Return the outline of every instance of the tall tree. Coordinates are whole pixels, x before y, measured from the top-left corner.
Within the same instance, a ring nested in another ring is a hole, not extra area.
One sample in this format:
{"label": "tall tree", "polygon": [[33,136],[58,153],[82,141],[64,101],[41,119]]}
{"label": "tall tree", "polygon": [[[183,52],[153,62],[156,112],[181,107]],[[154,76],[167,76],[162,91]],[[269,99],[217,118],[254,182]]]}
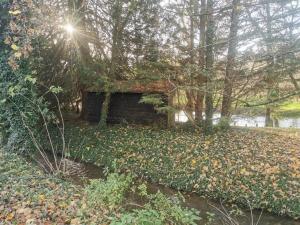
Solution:
{"label": "tall tree", "polygon": [[199,29],[200,34],[199,37],[199,66],[200,72],[198,76],[197,84],[198,88],[196,99],[195,108],[195,117],[196,121],[198,124],[202,122],[203,118],[202,116],[203,112],[203,108],[205,92],[205,86],[204,86],[206,81],[205,76],[203,73],[205,69],[205,49],[206,39],[205,41],[206,33],[206,0],[201,0],[201,2]]}
{"label": "tall tree", "polygon": [[206,42],[206,64],[207,80],[206,84],[205,111],[205,117],[206,115],[205,124],[205,129],[208,134],[212,131],[213,121],[213,80],[215,75],[214,66],[214,53],[215,27],[215,23],[213,13],[212,13],[214,9],[214,1],[212,0],[207,0],[207,21]]}
{"label": "tall tree", "polygon": [[87,10],[87,1],[83,0],[68,0],[68,10],[69,14],[68,19],[71,26],[75,26],[75,31],[73,35],[73,40],[75,43],[75,45],[78,49],[78,58],[82,68],[79,72],[83,74],[78,74],[78,81],[77,85],[81,95],[82,108],[81,113],[81,118],[84,118],[85,114],[86,104],[86,94],[85,87],[86,71],[93,71],[94,66],[93,59],[90,52],[90,46],[89,48],[90,39],[88,35],[86,35],[88,31],[87,28],[86,14]]}
{"label": "tall tree", "polygon": [[232,95],[235,72],[235,70],[234,72],[236,53],[237,55],[238,36],[237,38],[239,21],[240,7],[239,9],[240,0],[233,0],[232,3],[231,23],[228,41],[228,46],[227,61],[225,75],[224,85],[223,96],[221,114],[222,117],[229,117],[230,115],[230,110],[232,102]]}

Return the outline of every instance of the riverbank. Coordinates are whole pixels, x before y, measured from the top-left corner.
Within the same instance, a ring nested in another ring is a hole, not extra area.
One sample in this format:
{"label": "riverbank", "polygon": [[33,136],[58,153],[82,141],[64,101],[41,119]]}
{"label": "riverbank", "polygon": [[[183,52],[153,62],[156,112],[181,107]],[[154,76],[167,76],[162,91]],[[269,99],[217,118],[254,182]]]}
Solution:
{"label": "riverbank", "polygon": [[219,133],[206,137],[198,133],[183,131],[155,130],[150,128],[134,127],[110,127],[104,131],[95,126],[81,124],[76,126],[68,125],[66,132],[67,139],[70,144],[69,156],[99,165],[109,166],[116,165],[123,171],[130,171],[140,176],[150,180],[179,190],[192,191],[211,198],[222,199],[228,202],[235,202],[246,206],[250,204],[254,208],[263,208],[271,212],[282,215],[288,215],[298,219],[300,215],[300,198],[299,185],[300,173],[299,138],[281,135],[276,133],[261,132],[245,129],[234,129],[224,133]]}
{"label": "riverbank", "polygon": [[[14,224],[41,224],[48,225],[53,224],[62,225],[66,224],[77,225],[85,224],[114,225],[151,224],[153,220],[158,225],[181,225],[185,224],[196,225],[200,218],[197,211],[188,208],[182,207],[180,199],[174,203],[175,195],[171,198],[159,192],[153,194],[149,194],[145,185],[136,185],[131,175],[120,175],[115,173],[109,174],[105,180],[100,179],[92,180],[88,185],[87,178],[85,178],[87,184],[84,186],[73,185],[70,181],[64,179],[70,177],[66,172],[63,179],[60,178],[63,174],[50,175],[45,173],[33,163],[28,161],[16,154],[3,152],[0,147],[0,224],[5,224],[9,225]],[[137,202],[130,198],[129,192],[135,193],[135,197],[142,200],[142,202]]]}

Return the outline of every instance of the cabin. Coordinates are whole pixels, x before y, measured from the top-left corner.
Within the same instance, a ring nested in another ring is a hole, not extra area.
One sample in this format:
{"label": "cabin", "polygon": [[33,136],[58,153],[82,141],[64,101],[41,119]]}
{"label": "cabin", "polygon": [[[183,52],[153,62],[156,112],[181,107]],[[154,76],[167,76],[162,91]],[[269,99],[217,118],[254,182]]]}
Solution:
{"label": "cabin", "polygon": [[[145,94],[159,94],[166,105],[171,105],[173,101],[171,94],[171,85],[166,81],[149,81],[145,82],[137,81],[116,81],[111,87],[111,95],[107,119],[107,123],[114,124],[124,123],[131,124],[141,124],[145,125],[158,124],[162,126],[171,126],[174,116],[169,113],[159,113],[152,104],[141,103],[140,101]],[[86,90],[82,106],[83,108],[83,117],[86,121],[93,122],[99,122],[100,120],[103,102],[104,102],[106,93],[104,92],[102,86],[98,87],[91,87]]]}

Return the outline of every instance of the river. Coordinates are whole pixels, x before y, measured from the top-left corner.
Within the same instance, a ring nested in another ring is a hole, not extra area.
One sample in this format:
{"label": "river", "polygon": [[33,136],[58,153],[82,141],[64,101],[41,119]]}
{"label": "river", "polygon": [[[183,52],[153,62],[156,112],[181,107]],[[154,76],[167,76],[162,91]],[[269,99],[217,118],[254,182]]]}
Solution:
{"label": "river", "polygon": [[[230,123],[231,126],[246,127],[265,127],[265,116],[257,116],[237,115],[232,115]],[[273,121],[273,127],[286,128],[300,128],[300,118],[279,118],[275,121]],[[175,122],[180,123],[184,123],[188,122],[188,118],[184,111],[180,111],[175,114]],[[213,118],[213,123],[216,124],[218,123],[221,116],[220,113],[214,113]]]}

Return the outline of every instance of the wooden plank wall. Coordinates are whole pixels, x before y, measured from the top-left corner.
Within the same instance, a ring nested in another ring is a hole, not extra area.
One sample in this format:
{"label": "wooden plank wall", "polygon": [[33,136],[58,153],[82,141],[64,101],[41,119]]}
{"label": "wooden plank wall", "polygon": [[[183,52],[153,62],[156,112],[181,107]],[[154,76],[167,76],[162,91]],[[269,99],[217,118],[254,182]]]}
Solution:
{"label": "wooden plank wall", "polygon": [[85,108],[86,106],[85,112],[84,119],[90,122],[99,122],[100,120],[100,118],[102,106],[103,100],[104,102],[105,97],[104,93],[88,92],[87,93],[85,96],[86,98],[85,103],[86,101]]}
{"label": "wooden plank wall", "polygon": [[[155,110],[153,105],[140,103],[139,102],[142,97],[142,93],[113,93],[111,97],[111,102],[110,102],[108,118],[108,123],[116,124],[117,123],[140,124],[149,124],[158,123],[163,126],[167,126],[168,116],[165,114],[160,114]],[[92,122],[99,122],[100,118],[101,110],[104,99],[104,93],[88,92],[86,102],[86,113],[85,120]]]}

